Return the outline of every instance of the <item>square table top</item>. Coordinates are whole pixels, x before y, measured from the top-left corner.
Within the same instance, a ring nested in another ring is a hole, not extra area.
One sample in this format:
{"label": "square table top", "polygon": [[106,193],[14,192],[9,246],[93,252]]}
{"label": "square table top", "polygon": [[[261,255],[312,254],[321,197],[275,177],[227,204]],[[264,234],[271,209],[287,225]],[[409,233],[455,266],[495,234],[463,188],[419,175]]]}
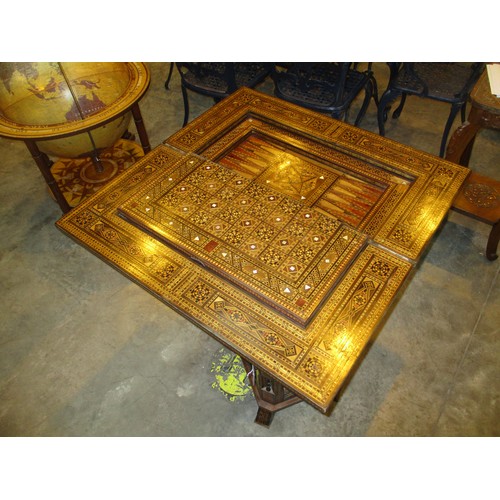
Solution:
{"label": "square table top", "polygon": [[88,200],[72,210],[56,223],[60,229],[238,354],[254,364],[321,411],[328,411],[338,390],[396,298],[449,209],[469,170],[434,156],[245,87],[225,99],[166,140]]}

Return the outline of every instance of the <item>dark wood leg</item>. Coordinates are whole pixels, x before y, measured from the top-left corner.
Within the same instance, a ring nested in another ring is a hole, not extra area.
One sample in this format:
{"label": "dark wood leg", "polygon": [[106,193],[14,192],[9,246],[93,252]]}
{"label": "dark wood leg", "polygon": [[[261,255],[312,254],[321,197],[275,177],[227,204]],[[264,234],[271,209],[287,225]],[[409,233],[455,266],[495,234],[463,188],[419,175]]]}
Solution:
{"label": "dark wood leg", "polygon": [[143,150],[145,154],[151,151],[151,147],[149,141],[148,135],[144,125],[138,102],[135,102],[131,109],[136,127]]}
{"label": "dark wood leg", "polygon": [[266,427],[270,427],[272,420],[274,416],[274,412],[272,412],[261,407],[259,407],[254,422],[258,424]]}
{"label": "dark wood leg", "polygon": [[244,366],[247,371],[249,380],[253,390],[255,398],[259,408],[255,419],[255,423],[269,427],[276,412],[302,401],[303,400],[285,388],[282,384],[247,361],[242,359]]}
{"label": "dark wood leg", "polygon": [[55,179],[52,174],[51,170],[52,162],[45,153],[42,153],[39,149],[35,141],[26,139],[25,143],[44,178],[49,188],[56,200],[62,211],[65,213],[69,212],[71,208],[63,194],[60,190]]}
{"label": "dark wood leg", "polygon": [[474,141],[477,134],[481,128],[480,117],[477,113],[476,109],[472,108],[467,121],[457,128],[451,137],[446,150],[445,159],[464,166],[468,166]]}
{"label": "dark wood leg", "polygon": [[469,164],[472,151],[475,141],[476,136],[474,136],[465,148],[461,155],[459,162],[460,165],[468,167]]}
{"label": "dark wood leg", "polygon": [[486,251],[486,256],[488,260],[492,261],[498,258],[497,251],[498,245],[500,238],[500,220],[493,224],[493,226],[490,233],[487,244]]}
{"label": "dark wood leg", "polygon": [[500,114],[493,114],[485,110],[478,108],[473,105],[469,114],[467,121],[462,124],[454,133],[449,142],[446,153],[446,159],[464,166],[468,166],[474,141],[477,134],[483,128],[500,130]]}

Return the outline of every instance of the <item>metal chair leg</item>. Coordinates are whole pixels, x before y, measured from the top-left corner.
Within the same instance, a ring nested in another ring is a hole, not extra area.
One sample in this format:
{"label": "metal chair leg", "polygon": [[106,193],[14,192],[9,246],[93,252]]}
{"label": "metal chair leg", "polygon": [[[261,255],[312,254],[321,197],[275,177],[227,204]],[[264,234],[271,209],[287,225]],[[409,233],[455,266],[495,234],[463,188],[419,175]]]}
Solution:
{"label": "metal chair leg", "polygon": [[189,115],[189,105],[187,91],[185,87],[181,86],[182,93],[183,97],[184,107],[184,115],[183,128],[188,123]]}
{"label": "metal chair leg", "polygon": [[168,75],[167,80],[166,80],[164,85],[165,85],[166,90],[170,90],[169,85],[171,77],[173,72],[174,64],[172,61],[170,64],[169,72]]}
{"label": "metal chair leg", "polygon": [[385,133],[385,123],[387,119],[389,106],[391,102],[397,99],[400,94],[399,92],[394,92],[390,90],[386,90],[382,96],[379,103],[377,111],[377,117],[379,130],[379,134],[384,137]]}
{"label": "metal chair leg", "polygon": [[401,114],[405,104],[406,100],[407,94],[403,93],[401,99],[401,101],[398,107],[394,112],[392,116],[393,119],[395,119],[399,118],[400,114]]}
{"label": "metal chair leg", "polygon": [[379,103],[378,90],[378,85],[376,80],[374,76],[372,74],[371,78],[372,86],[373,91],[372,92],[375,103],[378,108]]}
{"label": "metal chair leg", "polygon": [[366,85],[365,88],[365,97],[360,110],[356,118],[355,122],[355,126],[358,126],[361,121],[363,118],[366,112],[373,94],[373,84],[371,80],[369,80]]}

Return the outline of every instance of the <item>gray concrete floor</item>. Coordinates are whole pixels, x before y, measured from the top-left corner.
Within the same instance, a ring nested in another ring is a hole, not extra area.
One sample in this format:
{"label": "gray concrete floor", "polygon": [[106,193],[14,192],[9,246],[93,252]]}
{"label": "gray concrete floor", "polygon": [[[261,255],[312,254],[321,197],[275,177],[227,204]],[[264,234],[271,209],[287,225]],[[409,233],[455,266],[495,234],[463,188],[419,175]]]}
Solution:
{"label": "gray concrete floor", "polygon": [[[56,229],[54,222],[62,215],[23,143],[0,138],[0,234],[0,434],[4,436],[500,436],[500,312],[499,261],[488,262],[483,255],[490,227],[452,212],[433,241],[406,290],[388,318],[331,415],[325,416],[304,402],[278,413],[269,430],[253,423],[257,407],[251,395],[233,403],[211,385],[216,381],[210,367],[219,355],[219,344]],[[183,109],[178,75],[175,71],[169,92],[163,87],[169,64],[153,63],[151,86],[140,105],[153,148],[182,126]],[[388,120],[386,137],[437,155],[448,106],[410,97],[399,120]],[[500,133],[486,130],[477,138],[470,167],[479,172],[499,178]],[[192,118],[213,105],[209,98],[192,95]],[[372,101],[361,127],[377,132],[375,105]],[[384,64],[374,64],[381,95],[389,74]],[[260,90],[273,92],[268,82]]]}

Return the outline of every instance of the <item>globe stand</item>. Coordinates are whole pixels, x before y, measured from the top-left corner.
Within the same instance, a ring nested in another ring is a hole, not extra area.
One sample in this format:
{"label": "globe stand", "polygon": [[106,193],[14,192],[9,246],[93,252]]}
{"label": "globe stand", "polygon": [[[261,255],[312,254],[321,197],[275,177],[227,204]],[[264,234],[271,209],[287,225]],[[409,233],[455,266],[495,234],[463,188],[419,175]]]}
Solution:
{"label": "globe stand", "polygon": [[91,156],[79,158],[60,158],[52,164],[51,173],[55,180],[59,191],[63,194],[64,198],[70,209],[76,206],[88,197],[94,194],[122,172],[131,166],[145,154],[140,145],[133,141],[127,140],[122,138],[117,141],[114,146],[101,151],[99,156],[100,172],[95,168],[94,160]]}
{"label": "globe stand", "polygon": [[97,173],[102,173],[104,170],[104,168],[99,157],[97,152],[95,151],[94,150],[90,156],[93,164]]}
{"label": "globe stand", "polygon": [[[108,175],[102,161],[104,152],[115,146],[119,137],[125,132],[131,112],[142,148],[141,154],[148,153],[151,149],[138,103],[148,88],[150,81],[150,74],[146,65],[141,63],[1,63],[0,92],[0,136],[23,140],[54,198],[64,213],[72,209],[52,172],[54,163],[49,156],[66,156],[80,160],[83,154],[91,162],[99,183]],[[39,102],[47,106],[55,102],[67,104],[69,108],[62,115],[58,107],[49,108],[51,112],[30,122]],[[90,147],[79,137],[87,133],[91,142]],[[70,138],[65,150],[63,143],[66,138]],[[50,142],[40,149],[39,142]],[[69,91],[73,100],[64,98]]]}
{"label": "globe stand", "polygon": [[[36,141],[29,139],[25,139],[24,141],[33,159],[37,165],[44,178],[46,183],[50,190],[54,198],[64,213],[68,212],[72,208],[61,191],[59,185],[53,175],[51,169],[54,163],[48,156],[39,149]],[[144,125],[138,103],[136,101],[131,108],[132,114],[144,154],[148,153],[151,149],[147,132]],[[98,153],[94,151],[90,156],[97,172],[101,174],[104,170],[102,165],[100,156],[103,153]]]}

